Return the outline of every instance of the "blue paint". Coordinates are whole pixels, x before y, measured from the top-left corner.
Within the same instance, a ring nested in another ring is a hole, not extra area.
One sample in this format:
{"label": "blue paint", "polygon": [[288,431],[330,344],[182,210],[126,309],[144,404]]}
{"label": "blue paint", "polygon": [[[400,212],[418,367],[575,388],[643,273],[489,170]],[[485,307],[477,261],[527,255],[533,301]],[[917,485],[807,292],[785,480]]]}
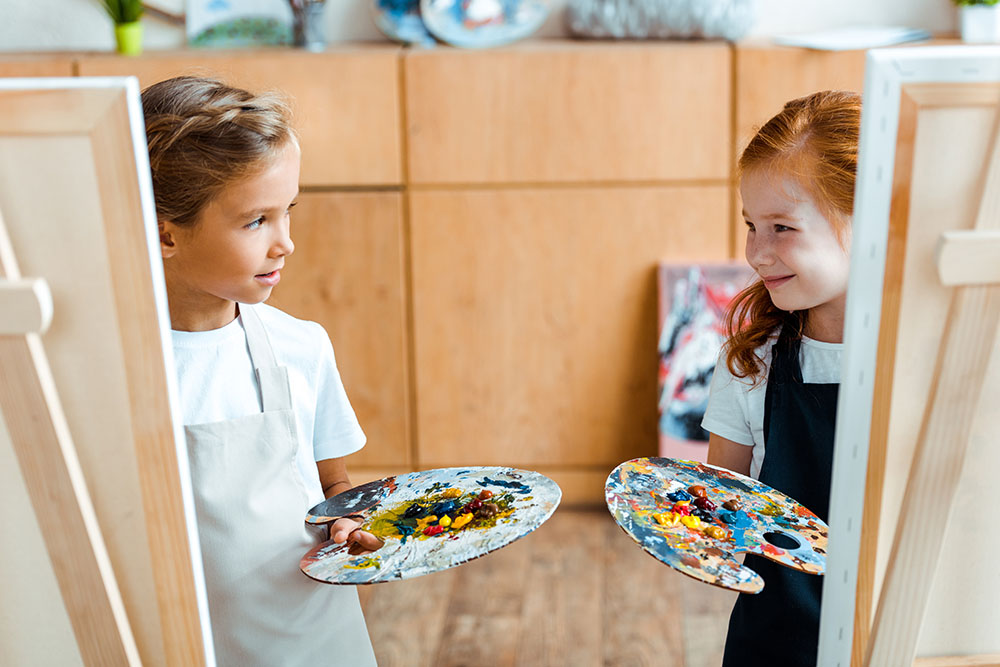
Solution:
{"label": "blue paint", "polygon": [[500,480],[494,480],[488,477],[485,477],[477,482],[483,486],[489,485],[509,488],[518,493],[525,494],[530,492],[530,487],[527,485],[520,482],[512,481],[509,482]]}
{"label": "blue paint", "polygon": [[439,517],[450,513],[458,509],[458,504],[457,500],[451,499],[436,503],[431,509],[430,513]]}

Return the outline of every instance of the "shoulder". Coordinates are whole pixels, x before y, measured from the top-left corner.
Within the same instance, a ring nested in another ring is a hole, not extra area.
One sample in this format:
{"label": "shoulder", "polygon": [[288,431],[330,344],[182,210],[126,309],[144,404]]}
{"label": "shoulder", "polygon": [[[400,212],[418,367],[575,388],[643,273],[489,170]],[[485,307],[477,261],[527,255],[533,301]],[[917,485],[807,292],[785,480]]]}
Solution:
{"label": "shoulder", "polygon": [[332,345],[324,327],[316,322],[297,318],[275,307],[265,304],[258,304],[253,306],[260,318],[273,348],[280,357],[291,360],[298,359],[316,359],[318,355],[333,357]]}

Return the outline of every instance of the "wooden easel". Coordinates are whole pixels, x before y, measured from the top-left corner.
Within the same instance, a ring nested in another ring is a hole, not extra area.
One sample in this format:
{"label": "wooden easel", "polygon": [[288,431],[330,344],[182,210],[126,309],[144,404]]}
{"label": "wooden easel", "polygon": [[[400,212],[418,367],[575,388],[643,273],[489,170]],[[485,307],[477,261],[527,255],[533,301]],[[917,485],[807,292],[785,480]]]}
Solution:
{"label": "wooden easel", "polygon": [[[936,360],[935,380],[905,492],[903,507],[890,558],[888,571],[877,609],[864,664],[871,667],[895,664],[910,665],[915,657],[920,626],[929,597],[928,577],[936,571],[950,514],[969,447],[970,429],[981,401],[982,388],[1000,323],[1000,128],[998,124],[973,230],[943,233],[938,245],[937,269],[942,285],[954,286],[948,321]],[[964,664],[996,664],[1000,657],[995,655]]]}
{"label": "wooden easel", "polygon": [[944,667],[1000,665],[1000,610],[995,603],[1000,587],[994,564],[1000,536],[989,502],[1000,461],[995,435],[1000,432],[1000,338],[1000,46],[960,46],[875,49],[867,53],[845,334],[845,347],[831,493],[830,534],[819,646],[820,667],[916,666]]}
{"label": "wooden easel", "polygon": [[14,617],[6,651],[28,664],[46,661],[61,664],[179,666],[212,665],[214,658],[183,432],[172,405],[176,402],[167,310],[138,85],[134,77],[0,79],[0,203],[4,216],[0,240],[0,404],[7,429],[0,428],[0,444],[21,471],[7,476],[1,499],[17,502],[18,512],[0,563],[33,568],[39,582],[17,569],[0,568],[3,613],[16,613],[21,604],[54,623],[46,635],[28,618]]}
{"label": "wooden easel", "polygon": [[47,283],[42,279],[22,279],[2,216],[0,216],[0,369],[0,404],[39,523],[47,525],[43,535],[84,662],[89,665],[141,665],[137,648],[71,437],[40,338],[51,322],[52,302]]}

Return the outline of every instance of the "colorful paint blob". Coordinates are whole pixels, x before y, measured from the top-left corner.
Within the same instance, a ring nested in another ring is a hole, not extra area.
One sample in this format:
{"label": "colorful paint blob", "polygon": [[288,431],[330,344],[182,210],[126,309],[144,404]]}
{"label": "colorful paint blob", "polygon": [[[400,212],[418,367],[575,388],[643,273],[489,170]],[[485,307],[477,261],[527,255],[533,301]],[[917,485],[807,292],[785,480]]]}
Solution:
{"label": "colorful paint blob", "polygon": [[758,593],[766,584],[759,575],[739,562],[738,554],[754,553],[794,569],[813,574],[824,573],[828,525],[799,503],[761,482],[737,473],[694,461],[653,457],[635,459],[621,464],[608,477],[605,487],[607,505],[616,522],[649,554],[682,573],[709,584],[745,593]]}
{"label": "colorful paint blob", "polygon": [[328,523],[348,514],[360,515],[363,520],[362,528],[382,539],[386,544],[376,552],[359,556],[349,554],[347,546],[328,541],[314,548],[301,559],[300,567],[307,576],[322,582],[338,584],[366,584],[416,577],[452,567],[494,551],[530,533],[550,517],[561,499],[561,490],[552,480],[535,472],[499,467],[437,469],[391,477],[354,488],[327,500],[311,509],[305,520],[315,524]]}

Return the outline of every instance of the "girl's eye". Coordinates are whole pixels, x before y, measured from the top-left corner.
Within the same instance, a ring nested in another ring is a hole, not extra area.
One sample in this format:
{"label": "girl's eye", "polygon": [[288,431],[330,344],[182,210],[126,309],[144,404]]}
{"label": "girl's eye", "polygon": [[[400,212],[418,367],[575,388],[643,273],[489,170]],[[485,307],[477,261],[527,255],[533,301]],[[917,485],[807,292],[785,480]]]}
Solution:
{"label": "girl's eye", "polygon": [[264,222],[264,218],[261,217],[243,226],[247,229],[252,230],[259,228]]}
{"label": "girl's eye", "polygon": [[755,231],[755,229],[754,224],[749,221],[745,221],[745,223],[749,231]]}
{"label": "girl's eye", "polygon": [[788,227],[787,226],[778,224],[779,225],[775,225],[775,231],[777,232],[792,231],[792,228]]}

